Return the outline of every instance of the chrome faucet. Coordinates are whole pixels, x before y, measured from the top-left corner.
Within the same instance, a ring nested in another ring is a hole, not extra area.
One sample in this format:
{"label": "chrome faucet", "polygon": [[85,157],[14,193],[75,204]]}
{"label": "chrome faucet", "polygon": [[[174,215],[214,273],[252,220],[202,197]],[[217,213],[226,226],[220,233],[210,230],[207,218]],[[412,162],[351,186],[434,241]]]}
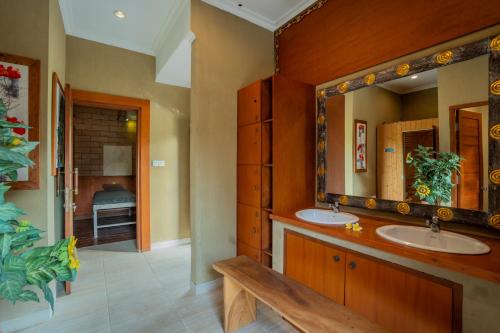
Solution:
{"label": "chrome faucet", "polygon": [[427,220],[426,223],[427,226],[430,226],[431,231],[436,233],[440,232],[440,221],[438,216],[432,216],[431,221]]}
{"label": "chrome faucet", "polygon": [[334,204],[329,203],[329,208],[332,209],[332,210],[335,214],[340,213],[339,201],[335,201]]}

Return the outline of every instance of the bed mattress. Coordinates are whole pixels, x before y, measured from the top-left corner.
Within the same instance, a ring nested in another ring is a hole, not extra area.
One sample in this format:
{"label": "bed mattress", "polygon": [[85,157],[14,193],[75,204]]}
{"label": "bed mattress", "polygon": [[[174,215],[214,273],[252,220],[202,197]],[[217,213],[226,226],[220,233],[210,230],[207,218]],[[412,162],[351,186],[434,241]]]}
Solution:
{"label": "bed mattress", "polygon": [[93,199],[93,205],[119,204],[120,203],[135,203],[136,199],[135,194],[126,190],[118,190],[116,191],[99,191],[95,192]]}

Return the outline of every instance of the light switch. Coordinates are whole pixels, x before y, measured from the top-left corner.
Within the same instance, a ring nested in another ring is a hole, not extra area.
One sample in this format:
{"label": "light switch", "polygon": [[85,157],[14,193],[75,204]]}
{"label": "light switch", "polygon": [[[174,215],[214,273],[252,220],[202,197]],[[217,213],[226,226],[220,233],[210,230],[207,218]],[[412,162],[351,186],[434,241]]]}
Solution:
{"label": "light switch", "polygon": [[166,163],[165,164],[165,160],[152,160],[152,167],[165,167]]}

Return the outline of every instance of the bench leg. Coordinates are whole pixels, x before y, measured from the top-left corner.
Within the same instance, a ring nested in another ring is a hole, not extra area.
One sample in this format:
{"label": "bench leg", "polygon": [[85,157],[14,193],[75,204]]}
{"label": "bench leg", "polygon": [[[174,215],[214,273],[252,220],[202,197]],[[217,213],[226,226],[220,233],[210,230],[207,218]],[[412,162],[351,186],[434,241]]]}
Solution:
{"label": "bench leg", "polygon": [[224,283],[223,287],[224,293],[224,329],[225,333],[231,333],[239,330],[256,320],[256,306],[255,297],[246,291],[236,282],[232,279],[224,276]]}
{"label": "bench leg", "polygon": [[93,214],[93,233],[94,239],[97,239],[98,237],[97,219],[97,210],[94,209]]}

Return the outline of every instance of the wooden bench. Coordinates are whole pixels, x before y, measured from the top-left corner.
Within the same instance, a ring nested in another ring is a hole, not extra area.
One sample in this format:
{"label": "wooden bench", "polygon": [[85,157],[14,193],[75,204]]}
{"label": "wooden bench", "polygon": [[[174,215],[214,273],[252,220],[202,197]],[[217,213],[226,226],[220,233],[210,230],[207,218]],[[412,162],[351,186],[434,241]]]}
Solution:
{"label": "wooden bench", "polygon": [[340,333],[349,332],[386,332],[386,330],[359,315],[310,289],[256,262],[245,256],[241,256],[215,263],[212,267],[224,276],[224,329],[226,333],[235,332],[256,320],[256,298],[270,307],[297,328],[304,332],[316,333],[327,332],[336,332]]}

